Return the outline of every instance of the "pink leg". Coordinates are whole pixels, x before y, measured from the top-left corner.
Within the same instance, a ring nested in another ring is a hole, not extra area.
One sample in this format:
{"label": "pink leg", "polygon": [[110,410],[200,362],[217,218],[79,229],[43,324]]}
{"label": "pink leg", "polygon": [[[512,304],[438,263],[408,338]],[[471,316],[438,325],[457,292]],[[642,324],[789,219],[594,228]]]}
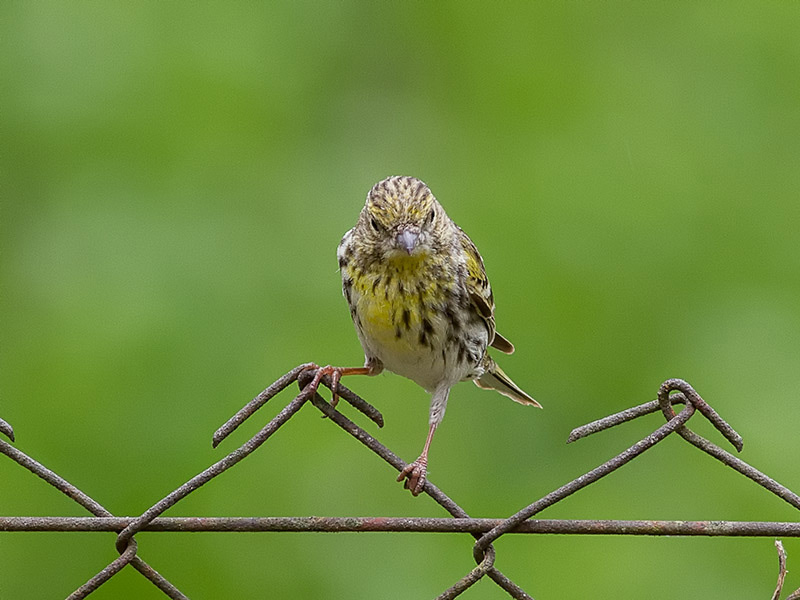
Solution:
{"label": "pink leg", "polygon": [[407,465],[400,473],[397,479],[398,482],[405,480],[404,487],[410,490],[414,496],[418,496],[423,490],[426,480],[428,453],[438,423],[431,423],[427,438],[422,452],[416,461]]}

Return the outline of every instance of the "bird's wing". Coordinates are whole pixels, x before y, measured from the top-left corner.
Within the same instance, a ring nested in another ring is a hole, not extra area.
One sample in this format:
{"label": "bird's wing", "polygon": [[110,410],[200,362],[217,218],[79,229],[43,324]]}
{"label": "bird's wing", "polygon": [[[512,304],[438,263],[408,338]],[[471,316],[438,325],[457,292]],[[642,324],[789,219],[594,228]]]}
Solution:
{"label": "bird's wing", "polygon": [[505,353],[510,354],[514,352],[514,345],[496,331],[494,317],[494,302],[491,288],[482,259],[475,245],[468,236],[459,228],[461,246],[466,256],[467,277],[466,284],[469,297],[477,311],[486,322],[489,333],[490,345],[495,348]]}

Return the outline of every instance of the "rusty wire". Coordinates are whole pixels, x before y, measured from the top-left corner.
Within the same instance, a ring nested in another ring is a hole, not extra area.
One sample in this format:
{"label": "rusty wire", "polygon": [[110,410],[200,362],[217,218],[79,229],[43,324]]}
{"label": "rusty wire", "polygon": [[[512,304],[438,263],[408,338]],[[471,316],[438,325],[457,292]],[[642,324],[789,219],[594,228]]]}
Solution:
{"label": "rusty wire", "polygon": [[[0,451],[19,464],[41,478],[98,517],[114,517],[111,513],[93,499],[73,485],[33,459],[0,439]],[[136,555],[137,548],[135,541],[131,540],[129,547],[124,549],[123,555],[103,570],[107,575],[104,581],[114,575],[124,566],[129,563],[169,597],[175,599],[182,599],[187,598],[176,587],[151,567],[142,559]],[[95,588],[92,588],[82,595],[77,595],[77,590],[70,598],[83,598]]]}
{"label": "rusty wire", "polygon": [[7,436],[12,442],[15,440],[14,435],[13,429],[7,422],[0,418],[0,432]]}
{"label": "rusty wire", "polygon": [[[779,561],[779,574],[777,584],[771,600],[779,600],[785,580],[785,577],[787,573],[787,556],[781,540],[775,540],[775,545],[778,553]],[[793,592],[784,599],[786,600],[800,600],[800,589]]]}
{"label": "rusty wire", "polygon": [[[777,522],[570,520],[534,520],[532,516],[618,469],[674,433],[800,510],[800,496],[691,430],[685,424],[698,411],[739,451],[743,440],[683,379],[669,379],[660,386],[657,400],[640,405],[572,430],[568,443],[659,410],[667,421],[652,433],[604,463],[533,502],[506,519],[475,519],[429,480],[423,490],[453,518],[317,517],[208,518],[197,517],[167,518],[159,516],[176,503],[256,450],[309,401],[334,423],[399,471],[407,464],[384,445],[307,387],[313,376],[314,364],[303,364],[289,371],[248,403],[212,436],[215,447],[270,399],[297,380],[301,392],[249,440],[154,504],[139,517],[116,517],[82,491],[8,443],[0,439],[0,451],[84,507],[94,517],[0,517],[0,531],[117,531],[116,548],[120,555],[69,596],[71,600],[85,598],[129,563],[170,598],[187,598],[140,557],[134,535],[141,531],[180,532],[193,531],[237,532],[246,531],[347,532],[427,532],[468,533],[476,539],[472,552],[477,566],[437,597],[442,600],[456,597],[486,575],[516,599],[532,598],[495,566],[496,555],[492,543],[504,534],[578,534],[800,537],[800,522]],[[379,426],[384,425],[381,413],[342,384],[338,395]],[[778,598],[786,570],[786,558],[781,545],[777,544],[780,561],[779,585],[773,597]],[[12,427],[0,418],[0,433],[15,441]],[[677,415],[671,406],[682,403],[684,407]],[[321,382],[329,388],[332,382],[326,375]],[[800,589],[786,599],[800,598]]]}
{"label": "rusty wire", "polygon": [[[380,532],[461,533],[484,534],[503,523],[503,519],[475,518],[396,517],[157,517],[140,530],[150,532],[290,532],[305,533]],[[725,521],[604,520],[600,519],[528,519],[507,533],[514,534],[543,534],[687,536],[714,537],[800,537],[800,522]],[[137,517],[0,517],[0,532],[120,532],[130,525]]]}

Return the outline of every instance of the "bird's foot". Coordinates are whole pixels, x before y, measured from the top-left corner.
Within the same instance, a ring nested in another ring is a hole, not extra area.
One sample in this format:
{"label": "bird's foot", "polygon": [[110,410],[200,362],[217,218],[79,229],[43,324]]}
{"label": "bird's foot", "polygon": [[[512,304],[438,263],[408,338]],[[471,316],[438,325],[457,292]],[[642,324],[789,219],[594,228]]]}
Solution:
{"label": "bird's foot", "polygon": [[422,491],[426,483],[427,465],[427,457],[423,455],[413,462],[409,464],[402,470],[397,478],[397,482],[404,481],[404,488],[409,489],[414,496],[418,496]]}
{"label": "bird's foot", "polygon": [[332,393],[331,405],[335,408],[338,403],[339,398],[338,391],[338,385],[345,368],[329,365],[322,367],[315,364],[310,364],[307,369],[316,371],[312,380],[306,387],[307,392],[312,395],[317,392],[322,379],[326,375],[330,376],[331,380],[331,384],[330,388]]}
{"label": "bird's foot", "polygon": [[336,367],[329,365],[322,367],[312,363],[306,368],[309,370],[316,370],[314,377],[310,383],[305,387],[310,395],[316,393],[323,377],[327,374],[331,379],[331,383],[330,387],[332,395],[331,404],[334,409],[337,406],[339,399],[338,389],[340,380],[343,375],[372,375],[377,373],[376,370],[370,367]]}

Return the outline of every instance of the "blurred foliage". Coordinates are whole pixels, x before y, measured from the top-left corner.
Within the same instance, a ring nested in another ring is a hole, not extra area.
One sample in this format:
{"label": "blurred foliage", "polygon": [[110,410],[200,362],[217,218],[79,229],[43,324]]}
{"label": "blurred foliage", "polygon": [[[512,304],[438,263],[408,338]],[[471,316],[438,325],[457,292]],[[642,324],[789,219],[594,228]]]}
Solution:
{"label": "blurred foliage", "polygon": [[[800,5],[788,2],[676,3],[372,3],[344,1],[328,3],[2,3],[2,211],[0,215],[0,414],[14,426],[19,446],[120,515],[135,515],[240,443],[289,400],[280,397],[216,451],[209,446],[213,430],[277,376],[302,361],[357,365],[362,357],[339,286],[334,247],[356,218],[370,185],[391,173],[422,177],[483,253],[496,295],[498,328],[518,346],[502,366],[546,407],[532,411],[466,384],[456,388],[432,452],[431,478],[474,516],[503,517],[601,462],[661,424],[658,415],[565,447],[570,428],[654,397],[661,380],[683,376],[745,437],[744,459],[800,491],[797,454],[800,263]],[[141,554],[192,598],[262,597],[264,589],[281,598],[423,598],[438,593],[472,568],[469,538],[442,535],[140,534]],[[536,598],[643,597],[764,598],[773,588],[778,568],[772,540],[518,537],[498,541],[498,565]],[[260,451],[171,510],[169,515],[443,515],[439,506],[401,490],[389,468],[312,410],[304,410]],[[543,517],[798,520],[794,509],[675,438],[668,440],[621,471],[543,513]],[[62,597],[114,558],[113,537],[94,534],[1,534],[0,598]],[[409,461],[417,455],[426,429],[428,396],[409,381],[387,375],[349,383],[384,412],[387,425],[377,436]],[[82,515],[81,509],[9,461],[0,459],[0,515]],[[94,593],[93,598],[161,598],[161,594],[130,569]],[[788,590],[800,586],[800,542],[788,539]],[[504,598],[492,583],[482,582],[464,598]],[[693,421],[699,431],[720,440],[711,429]]]}

